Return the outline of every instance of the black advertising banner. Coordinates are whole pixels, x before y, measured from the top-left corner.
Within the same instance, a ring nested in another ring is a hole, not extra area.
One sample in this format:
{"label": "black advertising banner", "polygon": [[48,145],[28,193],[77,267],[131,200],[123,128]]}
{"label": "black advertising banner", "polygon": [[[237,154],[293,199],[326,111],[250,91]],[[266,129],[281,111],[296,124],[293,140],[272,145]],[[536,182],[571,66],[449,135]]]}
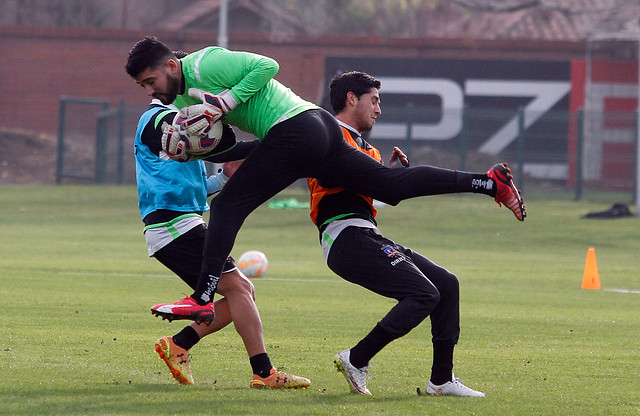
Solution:
{"label": "black advertising banner", "polygon": [[[559,175],[566,174],[569,93],[571,88],[570,77],[570,62],[421,59],[362,58],[328,57],[325,61],[326,86],[335,74],[355,70],[366,72],[381,80],[381,101],[382,113],[369,138],[373,140],[406,140],[410,134],[411,140],[439,148],[458,151],[461,139],[469,150],[487,154],[513,154],[525,151],[524,159],[533,165],[542,163],[548,170],[554,163]],[[515,146],[521,131],[525,131],[526,145]],[[328,98],[325,94],[322,105],[328,108]]]}

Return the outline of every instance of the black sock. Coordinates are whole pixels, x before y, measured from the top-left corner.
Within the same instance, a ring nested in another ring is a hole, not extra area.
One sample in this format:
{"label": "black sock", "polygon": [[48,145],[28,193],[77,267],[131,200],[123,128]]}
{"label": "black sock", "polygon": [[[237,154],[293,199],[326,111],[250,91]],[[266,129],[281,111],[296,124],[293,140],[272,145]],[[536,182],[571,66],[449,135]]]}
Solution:
{"label": "black sock", "polygon": [[350,361],[353,366],[357,368],[361,368],[367,366],[372,358],[387,345],[396,338],[384,329],[378,324],[357,344],[357,345],[350,350]]}
{"label": "black sock", "polygon": [[211,302],[211,299],[208,300],[208,301],[204,299],[203,298],[204,295],[199,294],[196,292],[194,292],[191,296],[196,302],[198,305],[203,306],[207,305],[207,303]]}
{"label": "black sock", "polygon": [[190,350],[197,342],[199,342],[200,338],[197,332],[190,326],[186,326],[177,334],[172,337],[175,344],[186,350]]}
{"label": "black sock", "polygon": [[494,180],[488,178],[486,174],[471,173],[459,171],[456,171],[456,186],[458,192],[466,192],[481,193],[492,197],[496,197],[497,186]]}
{"label": "black sock", "polygon": [[436,385],[440,385],[452,380],[453,374],[453,355],[455,343],[451,341],[447,341],[443,342],[433,342],[433,361],[430,381]]}
{"label": "black sock", "polygon": [[209,274],[205,276],[200,275],[199,279],[194,292],[191,296],[196,302],[199,306],[205,306],[207,303],[212,302],[214,296],[217,291],[217,288],[219,280],[219,276]]}
{"label": "black sock", "polygon": [[252,368],[253,374],[256,374],[263,378],[269,377],[270,372],[273,367],[270,361],[268,354],[266,353],[261,353],[250,357],[250,364]]}

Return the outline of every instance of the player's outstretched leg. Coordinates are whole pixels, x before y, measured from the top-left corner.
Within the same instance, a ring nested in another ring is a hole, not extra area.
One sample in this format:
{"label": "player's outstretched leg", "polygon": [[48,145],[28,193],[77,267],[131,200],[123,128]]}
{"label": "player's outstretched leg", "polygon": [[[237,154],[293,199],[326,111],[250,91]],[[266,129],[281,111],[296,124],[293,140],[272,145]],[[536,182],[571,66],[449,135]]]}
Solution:
{"label": "player's outstretched leg", "polygon": [[458,379],[453,376],[451,381],[449,381],[441,385],[434,385],[430,380],[426,389],[426,393],[430,395],[445,396],[475,397],[485,397],[484,393],[472,389],[466,386]]}
{"label": "player's outstretched leg", "polygon": [[170,370],[173,377],[178,383],[190,385],[194,383],[190,367],[188,351],[175,344],[172,337],[168,336],[158,339],[155,345],[155,351],[158,355],[160,359],[164,360]]}
{"label": "player's outstretched leg", "polygon": [[487,176],[495,181],[497,187],[495,201],[500,205],[504,204],[508,208],[511,210],[519,221],[523,221],[526,216],[526,209],[520,193],[515,186],[512,179],[513,179],[511,172],[506,163],[494,165],[487,173]]}
{"label": "player's outstretched leg", "polygon": [[200,323],[210,324],[214,318],[214,305],[210,302],[203,306],[199,305],[191,296],[185,296],[184,300],[168,304],[162,304],[154,305],[151,309],[151,313],[156,316],[159,316],[170,321],[175,320],[191,320]]}
{"label": "player's outstretched leg", "polygon": [[368,370],[368,366],[361,368],[357,368],[350,363],[350,350],[344,350],[336,355],[334,363],[338,371],[344,375],[349,384],[351,391],[356,394],[367,395],[372,395],[366,386],[366,379],[371,376]]}
{"label": "player's outstretched leg", "polygon": [[303,377],[287,374],[272,367],[269,377],[263,378],[256,374],[253,375],[253,379],[250,383],[250,387],[256,388],[273,389],[306,389],[311,384],[310,380]]}

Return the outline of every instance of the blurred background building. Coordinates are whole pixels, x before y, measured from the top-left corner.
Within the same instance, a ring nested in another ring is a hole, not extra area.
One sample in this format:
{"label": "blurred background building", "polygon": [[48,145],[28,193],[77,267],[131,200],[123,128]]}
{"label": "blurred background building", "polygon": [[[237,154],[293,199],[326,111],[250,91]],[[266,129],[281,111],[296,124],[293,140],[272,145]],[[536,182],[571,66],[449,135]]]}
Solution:
{"label": "blurred background building", "polygon": [[[382,79],[383,113],[369,138],[384,151],[394,145],[402,145],[414,161],[468,170],[485,169],[496,160],[509,160],[526,188],[557,189],[582,198],[584,190],[618,191],[629,201],[635,198],[637,186],[637,155],[638,51],[640,47],[640,0],[595,0],[245,0],[0,0],[0,47],[6,62],[2,70],[0,104],[0,183],[39,181],[46,183],[131,183],[133,179],[131,144],[138,115],[149,101],[123,70],[129,48],[141,37],[153,34],[173,48],[189,51],[216,44],[271,56],[281,64],[278,79],[306,99],[324,105],[329,78],[339,71],[362,70]],[[22,171],[34,158],[51,169],[33,178]],[[27,142],[49,147],[37,157],[24,154],[25,147],[14,144]]]}

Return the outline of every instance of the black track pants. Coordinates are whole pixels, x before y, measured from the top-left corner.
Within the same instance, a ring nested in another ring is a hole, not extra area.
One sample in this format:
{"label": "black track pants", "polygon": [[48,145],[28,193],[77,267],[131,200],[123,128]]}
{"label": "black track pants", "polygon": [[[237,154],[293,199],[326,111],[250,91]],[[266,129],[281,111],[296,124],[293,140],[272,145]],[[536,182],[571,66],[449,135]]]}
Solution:
{"label": "black track pants", "polygon": [[395,169],[385,167],[367,155],[348,145],[343,138],[341,128],[333,116],[325,110],[319,109],[304,112],[273,127],[255,151],[251,153],[224,187],[212,205],[201,273],[197,288],[193,296],[208,302],[216,290],[217,281],[227,256],[232,250],[237,234],[245,219],[252,211],[300,178],[317,177],[321,185],[340,186],[394,205],[405,199],[421,196],[456,192],[457,171],[425,166]]}
{"label": "black track pants", "polygon": [[379,322],[380,326],[396,338],[403,336],[430,315],[433,342],[451,341],[457,343],[460,331],[459,324],[459,283],[456,276],[423,256],[382,236],[377,229],[346,227],[332,244],[327,263],[331,270],[346,280],[363,287],[383,296],[396,299],[398,303]]}

